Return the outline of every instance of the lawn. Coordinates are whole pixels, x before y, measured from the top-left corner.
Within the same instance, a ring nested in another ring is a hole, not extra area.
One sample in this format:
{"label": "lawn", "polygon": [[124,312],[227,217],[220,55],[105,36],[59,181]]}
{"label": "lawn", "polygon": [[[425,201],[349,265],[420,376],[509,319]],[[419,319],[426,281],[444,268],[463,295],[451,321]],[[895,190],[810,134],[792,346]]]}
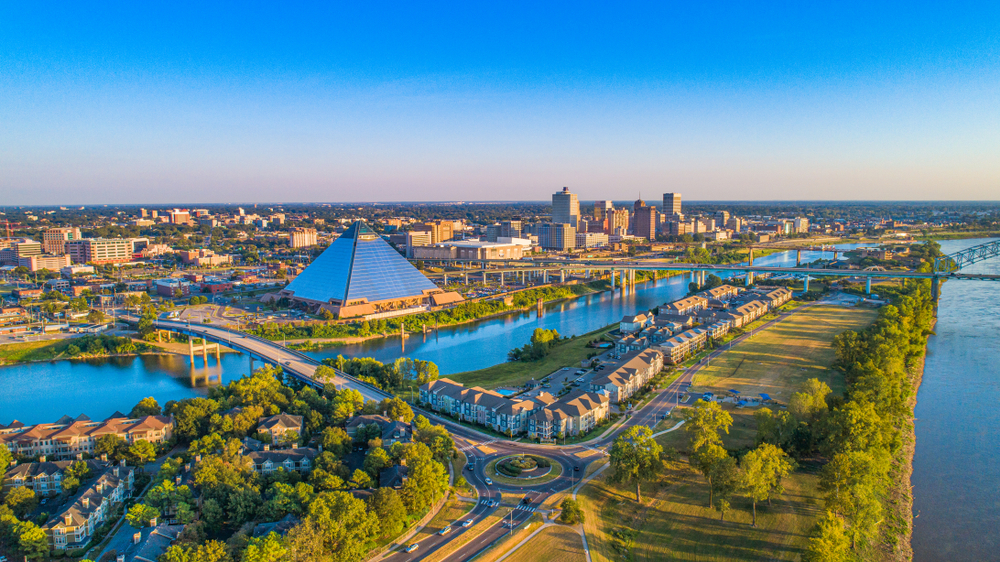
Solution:
{"label": "lawn", "polygon": [[466,518],[465,515],[475,507],[476,504],[459,501],[453,496],[448,500],[435,517],[416,534],[407,544],[418,542],[438,532],[444,527],[448,525],[453,525],[457,522]]}
{"label": "lawn", "polygon": [[586,515],[586,531],[593,561],[644,560],[740,561],[761,560],[798,560],[806,544],[810,530],[821,510],[822,501],[817,489],[818,479],[814,473],[800,470],[782,482],[787,491],[769,507],[766,503],[757,505],[757,528],[750,527],[751,503],[741,496],[731,497],[732,509],[723,522],[718,511],[708,508],[708,487],[703,477],[690,468],[686,461],[671,463],[658,481],[643,485],[643,506],[635,504],[633,487],[608,485],[603,474],[582,489],[580,496]]}
{"label": "lawn", "polygon": [[575,528],[559,525],[555,525],[544,529],[507,559],[511,562],[583,562],[585,558],[582,540],[578,532]]}
{"label": "lawn", "polygon": [[493,388],[501,386],[520,386],[532,379],[539,380],[563,367],[569,366],[578,367],[581,361],[586,359],[588,354],[598,352],[602,350],[587,347],[588,342],[601,337],[617,327],[617,323],[560,343],[553,348],[548,355],[539,361],[529,362],[508,362],[478,370],[465,372],[449,376],[449,378],[468,386],[481,386],[485,388]]}
{"label": "lawn", "polygon": [[20,362],[43,361],[55,359],[74,341],[70,339],[62,339],[58,340],[48,340],[0,345],[0,364],[11,364]]}

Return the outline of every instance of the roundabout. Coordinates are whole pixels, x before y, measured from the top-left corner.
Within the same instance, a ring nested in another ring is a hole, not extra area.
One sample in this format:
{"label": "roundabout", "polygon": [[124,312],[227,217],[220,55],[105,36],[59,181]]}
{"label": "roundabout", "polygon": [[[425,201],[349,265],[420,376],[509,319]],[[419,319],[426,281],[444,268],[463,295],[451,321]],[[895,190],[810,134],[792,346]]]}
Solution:
{"label": "roundabout", "polygon": [[539,454],[525,454],[521,453],[502,456],[489,462],[483,472],[498,483],[513,486],[533,486],[546,483],[559,478],[564,471],[561,461]]}

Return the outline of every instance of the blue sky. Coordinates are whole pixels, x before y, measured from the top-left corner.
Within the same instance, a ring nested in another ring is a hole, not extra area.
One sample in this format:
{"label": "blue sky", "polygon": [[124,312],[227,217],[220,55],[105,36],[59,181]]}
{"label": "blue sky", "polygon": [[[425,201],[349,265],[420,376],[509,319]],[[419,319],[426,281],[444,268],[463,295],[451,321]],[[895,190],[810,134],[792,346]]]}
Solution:
{"label": "blue sky", "polygon": [[0,202],[11,204],[167,203],[285,201],[542,200],[565,184],[585,199],[658,199],[661,192],[680,191],[688,200],[873,199],[1000,199],[1000,2],[971,3],[773,2],[597,3],[281,3],[0,3]]}

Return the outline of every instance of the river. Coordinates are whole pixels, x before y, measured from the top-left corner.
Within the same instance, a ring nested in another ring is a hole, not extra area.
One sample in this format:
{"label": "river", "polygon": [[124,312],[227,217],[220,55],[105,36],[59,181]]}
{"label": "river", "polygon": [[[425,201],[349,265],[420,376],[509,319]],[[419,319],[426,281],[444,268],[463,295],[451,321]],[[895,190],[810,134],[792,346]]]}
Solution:
{"label": "river", "polygon": [[[1000,559],[1000,487],[1000,444],[995,433],[1000,424],[1000,409],[994,401],[1000,388],[1000,283],[989,281],[944,282],[940,298],[935,335],[930,337],[922,383],[916,398],[916,450],[912,480],[915,518],[912,544],[915,562],[975,562]],[[963,272],[1000,274],[1000,259],[993,259],[965,268]],[[941,242],[943,252],[950,253],[981,243],[986,240],[961,240]]]}

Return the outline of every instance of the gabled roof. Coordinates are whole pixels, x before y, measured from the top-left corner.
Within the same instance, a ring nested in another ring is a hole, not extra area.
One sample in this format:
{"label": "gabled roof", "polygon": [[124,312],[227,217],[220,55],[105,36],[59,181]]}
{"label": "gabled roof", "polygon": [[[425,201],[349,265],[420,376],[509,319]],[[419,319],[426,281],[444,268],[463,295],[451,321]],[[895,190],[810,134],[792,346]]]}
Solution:
{"label": "gabled roof", "polygon": [[358,220],[285,288],[297,298],[326,303],[333,301],[342,303],[363,299],[372,302],[421,296],[427,291],[437,289],[436,285],[414,267],[385,241]]}

